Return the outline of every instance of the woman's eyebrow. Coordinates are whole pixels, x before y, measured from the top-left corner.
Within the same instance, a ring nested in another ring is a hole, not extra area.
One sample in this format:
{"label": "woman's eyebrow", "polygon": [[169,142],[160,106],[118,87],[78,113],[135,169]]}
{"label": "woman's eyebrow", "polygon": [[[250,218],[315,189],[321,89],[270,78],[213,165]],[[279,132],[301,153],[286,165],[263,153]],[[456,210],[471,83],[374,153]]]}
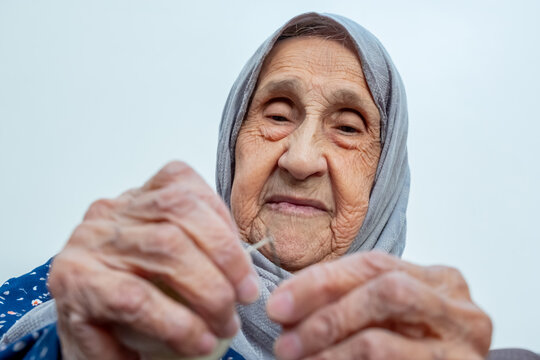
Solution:
{"label": "woman's eyebrow", "polygon": [[360,107],[364,108],[368,110],[374,106],[371,101],[365,98],[365,96],[360,95],[355,91],[348,89],[341,89],[334,91],[330,94],[332,99],[336,102],[342,104],[349,104]]}
{"label": "woman's eyebrow", "polygon": [[267,83],[259,89],[258,88],[257,93],[264,95],[270,94],[281,93],[287,93],[294,94],[299,92],[302,88],[301,82],[298,79],[291,78],[287,79],[277,80],[272,80]]}

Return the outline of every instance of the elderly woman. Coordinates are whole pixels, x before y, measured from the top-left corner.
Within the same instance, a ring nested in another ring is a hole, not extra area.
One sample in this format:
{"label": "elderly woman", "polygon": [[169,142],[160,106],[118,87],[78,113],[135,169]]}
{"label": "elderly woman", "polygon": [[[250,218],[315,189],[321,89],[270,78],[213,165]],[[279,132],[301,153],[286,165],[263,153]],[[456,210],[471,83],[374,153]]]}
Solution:
{"label": "elderly woman", "polygon": [[[45,296],[34,309],[20,309],[21,318],[3,335],[5,357],[23,349],[31,356],[97,359],[159,358],[165,349],[179,358],[213,353],[221,339],[232,338],[226,359],[484,359],[489,350],[492,328],[489,317],[472,302],[466,282],[457,270],[445,267],[421,267],[399,260],[405,241],[409,173],[406,148],[407,116],[405,93],[399,75],[383,47],[368,31],[344,17],[309,13],[294,18],[268,39],[248,62],[233,87],[224,110],[220,131],[217,167],[218,197],[188,165],[180,162],[169,163],[140,188],[127,191],[116,199],[98,200],[90,208],[62,252],[55,257],[48,280],[54,301]],[[269,238],[274,242],[248,254],[245,249]],[[49,264],[32,273],[48,273]],[[23,286],[44,286],[31,281]],[[28,333],[24,341],[14,341]]]}

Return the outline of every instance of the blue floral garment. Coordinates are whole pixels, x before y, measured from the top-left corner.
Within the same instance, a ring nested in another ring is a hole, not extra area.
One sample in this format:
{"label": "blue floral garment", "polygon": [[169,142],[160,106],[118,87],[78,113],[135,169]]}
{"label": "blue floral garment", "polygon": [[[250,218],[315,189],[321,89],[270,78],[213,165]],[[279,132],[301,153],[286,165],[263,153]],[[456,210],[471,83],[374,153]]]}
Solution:
{"label": "blue floral garment", "polygon": [[[10,279],[3,284],[0,288],[0,336],[3,336],[7,331],[16,321],[33,308],[51,299],[46,283],[48,278],[52,258],[47,263],[20,277]],[[7,359],[58,359],[60,353],[55,324],[52,324],[9,344],[0,346],[0,360]]]}
{"label": "blue floral garment", "polygon": [[61,359],[61,355],[58,338],[56,330],[56,324],[51,324],[31,334],[29,334],[14,342],[8,345],[0,347],[0,360],[9,359],[11,360],[16,359],[32,360],[45,359]]}
{"label": "blue floral garment", "polygon": [[[0,288],[0,337],[4,335],[18,319],[33,308],[51,299],[47,286],[47,281],[52,258],[47,263],[20,277],[9,279]],[[7,345],[0,345],[0,360],[15,359],[33,360],[44,359],[62,359],[61,352],[55,323],[54,323],[21,338]],[[223,356],[221,360],[246,360],[239,354],[230,348],[227,353]]]}

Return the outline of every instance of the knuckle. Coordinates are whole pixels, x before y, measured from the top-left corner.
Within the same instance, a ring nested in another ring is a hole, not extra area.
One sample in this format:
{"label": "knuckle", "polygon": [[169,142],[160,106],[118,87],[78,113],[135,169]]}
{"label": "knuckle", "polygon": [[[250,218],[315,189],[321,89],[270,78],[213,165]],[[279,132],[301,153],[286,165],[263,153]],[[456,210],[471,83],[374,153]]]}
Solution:
{"label": "knuckle", "polygon": [[162,224],[155,228],[151,235],[149,239],[149,244],[152,249],[157,249],[164,253],[169,254],[175,255],[182,251],[180,249],[182,242],[180,240],[182,236],[182,231],[175,226],[171,224]]}
{"label": "knuckle", "polygon": [[444,280],[443,282],[449,287],[453,293],[459,296],[465,296],[466,298],[470,298],[470,294],[468,285],[462,273],[457,268],[453,267],[446,267],[445,265],[442,269]]}
{"label": "knuckle", "polygon": [[431,265],[422,268],[426,281],[430,284],[440,284],[442,279],[446,279],[446,268],[445,266],[437,265]]}
{"label": "knuckle", "polygon": [[176,174],[194,172],[194,171],[186,162],[179,160],[174,160],[169,162],[162,168],[161,172],[168,174],[174,175]]}
{"label": "knuckle", "polygon": [[165,165],[159,172],[157,176],[159,180],[163,185],[170,184],[177,184],[185,181],[185,180],[189,181],[198,178],[198,175],[194,169],[184,161],[172,161]]}
{"label": "knuckle", "polygon": [[83,244],[89,242],[93,238],[95,234],[95,230],[93,226],[87,222],[83,222],[76,227],[73,232],[69,240],[69,244]]}
{"label": "knuckle", "polygon": [[177,184],[173,185],[169,186],[162,191],[151,201],[150,206],[158,211],[167,212],[173,212],[178,213],[178,209],[182,209],[183,213],[188,213],[196,210],[198,198],[192,193],[188,187]]}
{"label": "knuckle", "polygon": [[187,163],[180,161],[172,161],[167,164],[160,169],[144,186],[145,189],[159,189],[167,187],[173,184],[177,184],[183,182],[193,176],[195,172]]}
{"label": "knuckle", "polygon": [[459,284],[465,283],[465,280],[462,274],[457,268],[453,267],[445,267],[446,276],[454,283]]}
{"label": "knuckle", "polygon": [[385,301],[401,304],[408,302],[410,298],[410,292],[409,288],[406,284],[406,275],[399,271],[395,271],[386,274],[382,276],[380,284],[378,288],[378,292],[380,297]]}
{"label": "knuckle", "polygon": [[87,329],[85,320],[80,314],[76,313],[68,313],[63,319],[70,329],[75,334],[84,334],[84,333]]}
{"label": "knuckle", "polygon": [[67,287],[67,280],[66,276],[71,273],[70,270],[70,266],[69,262],[64,260],[61,252],[60,254],[56,256],[51,267],[48,280],[48,286],[51,293],[55,298],[60,298],[64,291]]}
{"label": "knuckle", "polygon": [[220,237],[218,235],[216,243],[212,247],[216,248],[215,250],[219,251],[219,256],[215,257],[215,260],[220,267],[229,267],[238,268],[239,262],[242,258],[242,250],[238,246],[234,246],[238,240],[230,234],[224,234],[222,233]]}
{"label": "knuckle", "polygon": [[197,328],[196,323],[191,316],[186,316],[182,318],[182,328],[175,328],[177,327],[170,328],[164,327],[164,329],[160,332],[159,336],[160,340],[166,344],[172,349],[178,348],[181,343],[183,347],[188,343],[193,334],[197,332]]}
{"label": "knuckle", "polygon": [[389,358],[386,350],[386,346],[384,337],[376,330],[367,330],[361,333],[360,333],[352,344],[353,348],[353,354],[363,354],[362,359],[371,360],[385,360]]}
{"label": "knuckle", "polygon": [[88,269],[81,265],[85,260],[79,255],[69,250],[64,250],[54,258],[47,281],[49,290],[56,301],[58,309],[62,308],[67,309],[78,306],[77,301],[72,301],[82,295],[89,286],[88,283]]}
{"label": "knuckle", "polygon": [[315,266],[310,269],[311,273],[312,280],[320,284],[322,293],[325,294],[329,294],[334,291],[333,287],[333,283],[331,280],[333,277],[333,273],[331,263],[321,263]]}
{"label": "knuckle", "polygon": [[372,251],[368,252],[359,253],[360,265],[367,268],[371,270],[375,273],[378,273],[384,270],[391,268],[395,262],[395,259],[391,255],[384,253],[380,251]]}
{"label": "knuckle", "polygon": [[91,204],[88,209],[85,215],[84,219],[91,219],[102,218],[106,216],[114,206],[114,201],[110,199],[98,199]]}
{"label": "knuckle", "polygon": [[120,194],[119,198],[133,198],[141,194],[142,191],[141,188],[131,188],[127,190]]}
{"label": "knuckle", "polygon": [[233,310],[235,299],[235,293],[232,287],[227,284],[222,285],[218,285],[214,287],[216,290],[208,300],[208,307],[212,312],[214,314],[218,314],[222,317],[227,315]]}
{"label": "knuckle", "polygon": [[414,290],[410,285],[407,276],[400,272],[392,272],[384,275],[381,280],[373,290],[375,295],[371,301],[373,301],[372,305],[375,310],[376,319],[382,321],[389,317],[406,314],[417,313],[421,305],[417,300],[418,296]]}
{"label": "knuckle", "polygon": [[344,326],[340,320],[337,320],[341,318],[332,311],[324,311],[317,315],[313,322],[310,326],[311,337],[317,342],[332,343],[339,338],[343,331]]}
{"label": "knuckle", "polygon": [[126,322],[130,323],[135,321],[143,315],[147,304],[149,304],[149,296],[147,291],[139,284],[135,281],[131,280],[127,280],[121,282],[117,289],[111,292],[106,305],[108,309],[111,313],[120,315]]}

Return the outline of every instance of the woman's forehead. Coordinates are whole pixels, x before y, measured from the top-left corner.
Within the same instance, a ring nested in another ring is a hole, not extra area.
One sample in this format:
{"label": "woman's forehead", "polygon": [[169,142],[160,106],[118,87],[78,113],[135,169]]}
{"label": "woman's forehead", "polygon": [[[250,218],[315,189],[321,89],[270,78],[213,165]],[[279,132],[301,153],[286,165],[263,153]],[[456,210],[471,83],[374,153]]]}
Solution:
{"label": "woman's forehead", "polygon": [[291,38],[279,41],[273,48],[265,60],[260,75],[260,79],[278,73],[301,71],[305,71],[310,72],[314,75],[323,75],[342,76],[348,78],[353,75],[356,78],[361,79],[365,82],[360,62],[357,54],[336,40],[328,40],[318,36],[310,36],[308,37],[299,37]]}

